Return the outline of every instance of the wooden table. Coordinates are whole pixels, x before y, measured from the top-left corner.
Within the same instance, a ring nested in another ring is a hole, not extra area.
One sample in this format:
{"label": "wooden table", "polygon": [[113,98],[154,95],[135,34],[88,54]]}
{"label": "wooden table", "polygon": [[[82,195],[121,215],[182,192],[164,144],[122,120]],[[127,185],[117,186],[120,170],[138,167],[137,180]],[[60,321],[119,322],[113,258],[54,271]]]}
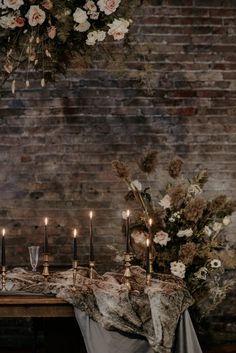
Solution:
{"label": "wooden table", "polygon": [[0,295],[0,317],[6,317],[10,318],[15,317],[43,317],[47,318],[58,317],[73,317],[74,313],[73,306],[61,299],[54,297],[39,295]]}
{"label": "wooden table", "polygon": [[[39,295],[20,294],[8,295],[1,293],[0,296],[0,318],[6,318],[6,320],[14,318],[32,318],[34,330],[34,342],[29,352],[58,353],[68,353],[68,347],[70,347],[70,353],[86,353],[83,338],[76,320],[74,314],[73,306],[61,299],[55,297]],[[38,333],[43,331],[44,343],[43,347],[38,348]],[[0,345],[0,353],[5,349]],[[13,345],[15,339],[13,335],[12,339]]]}

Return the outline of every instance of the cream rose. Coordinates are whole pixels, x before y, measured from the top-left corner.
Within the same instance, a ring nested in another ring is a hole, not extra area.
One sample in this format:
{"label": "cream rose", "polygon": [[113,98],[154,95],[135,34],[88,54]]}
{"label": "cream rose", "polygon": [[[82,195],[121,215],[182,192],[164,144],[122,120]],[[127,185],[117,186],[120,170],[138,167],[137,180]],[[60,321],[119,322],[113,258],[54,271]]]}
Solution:
{"label": "cream rose", "polygon": [[4,0],[3,4],[7,7],[12,9],[14,10],[18,10],[24,3],[24,1],[22,0]]}
{"label": "cream rose", "polygon": [[115,19],[111,24],[107,24],[109,25],[107,26],[111,28],[108,30],[108,34],[112,36],[115,40],[119,40],[123,39],[125,35],[128,31],[129,23],[130,25],[129,21],[125,20],[126,19],[121,19],[119,20]]}
{"label": "cream rose", "polygon": [[95,12],[97,12],[97,7],[95,3],[93,2],[95,1],[89,1],[91,0],[87,1],[85,5],[84,4],[84,9],[88,11],[89,14]]}
{"label": "cream rose", "polygon": [[73,16],[75,22],[80,24],[81,23],[85,22],[88,18],[86,11],[83,10],[79,8],[77,8],[74,13]]}
{"label": "cream rose", "polygon": [[172,240],[169,238],[169,234],[163,231],[159,231],[159,232],[155,234],[153,240],[156,244],[160,244],[162,246],[166,246],[168,241]]}
{"label": "cream rose", "polygon": [[89,32],[87,36],[86,44],[91,46],[96,45],[94,44],[98,41],[103,41],[105,39],[106,33],[103,31],[91,31],[93,32]]}
{"label": "cream rose", "polygon": [[103,12],[107,15],[109,15],[114,12],[115,12],[119,5],[121,1],[122,0],[99,0],[97,4],[102,12]]}
{"label": "cream rose", "polygon": [[86,43],[87,45],[91,46],[95,45],[97,38],[97,36],[96,31],[91,31],[93,32],[89,32],[87,36]]}
{"label": "cream rose", "polygon": [[46,16],[45,12],[37,5],[32,5],[26,15],[26,19],[27,17],[30,25],[30,26],[34,27],[38,25],[42,25],[45,20]]}
{"label": "cream rose", "polygon": [[77,31],[81,32],[85,32],[90,28],[91,24],[87,21],[84,21],[86,22],[80,23],[74,26],[74,30]]}

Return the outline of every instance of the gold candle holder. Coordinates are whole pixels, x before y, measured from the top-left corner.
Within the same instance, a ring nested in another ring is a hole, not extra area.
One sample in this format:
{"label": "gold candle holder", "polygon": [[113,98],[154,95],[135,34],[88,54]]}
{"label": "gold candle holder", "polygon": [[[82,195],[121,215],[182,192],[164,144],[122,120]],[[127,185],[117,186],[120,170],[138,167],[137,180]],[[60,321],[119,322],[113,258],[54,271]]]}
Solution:
{"label": "gold candle holder", "polygon": [[76,288],[76,282],[77,272],[78,262],[77,260],[73,260],[72,264],[73,274],[73,290],[77,289]]}
{"label": "gold candle holder", "polygon": [[153,272],[153,256],[150,250],[149,257],[149,271],[151,275]]}
{"label": "gold candle holder", "polygon": [[124,278],[124,282],[128,290],[130,290],[132,289],[130,281],[131,276],[132,278],[131,267],[131,262],[133,257],[132,253],[125,253],[124,256],[125,265]]}
{"label": "gold candle holder", "polygon": [[89,278],[92,279],[93,279],[93,274],[95,267],[95,261],[90,261],[89,264]]}
{"label": "gold candle holder", "polygon": [[147,286],[151,286],[151,273],[147,273],[146,276],[146,284]]}
{"label": "gold candle holder", "polygon": [[6,291],[6,267],[4,266],[2,266],[2,272],[1,270],[2,280],[2,291]]}
{"label": "gold candle holder", "polygon": [[42,274],[44,277],[45,281],[48,281],[49,271],[49,255],[45,253],[44,252],[43,259],[43,270]]}

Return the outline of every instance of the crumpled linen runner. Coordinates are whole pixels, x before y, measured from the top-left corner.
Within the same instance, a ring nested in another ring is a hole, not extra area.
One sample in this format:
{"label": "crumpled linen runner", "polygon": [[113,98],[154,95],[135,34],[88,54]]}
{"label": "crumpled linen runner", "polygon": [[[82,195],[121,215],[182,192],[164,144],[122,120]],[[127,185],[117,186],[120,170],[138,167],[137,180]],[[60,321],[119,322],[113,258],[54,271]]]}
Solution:
{"label": "crumpled linen runner", "polygon": [[131,280],[132,290],[129,292],[123,282],[123,275],[119,273],[107,273],[100,275],[94,271],[94,279],[89,280],[89,270],[83,267],[79,267],[77,273],[75,291],[73,287],[73,270],[52,273],[46,283],[41,274],[29,272],[22,269],[15,269],[7,273],[7,289],[11,291],[22,291],[41,294],[51,295],[55,295],[65,300],[86,313],[91,318],[99,323],[107,330],[114,330],[122,333],[139,335],[145,337],[154,351],[160,353],[170,353],[174,342],[176,328],[181,314],[194,302],[188,291],[181,280],[171,275],[157,275],[152,280],[152,285],[147,287],[145,284],[145,271],[141,268],[137,266],[131,267],[132,276]]}

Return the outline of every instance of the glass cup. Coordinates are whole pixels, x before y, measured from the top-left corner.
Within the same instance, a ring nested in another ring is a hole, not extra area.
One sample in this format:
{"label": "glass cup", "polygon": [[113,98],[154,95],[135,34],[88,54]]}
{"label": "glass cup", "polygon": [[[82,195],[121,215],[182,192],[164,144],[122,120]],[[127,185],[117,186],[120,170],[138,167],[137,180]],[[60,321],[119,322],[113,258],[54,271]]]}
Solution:
{"label": "glass cup", "polygon": [[39,250],[39,246],[30,246],[29,248],[28,246],[30,258],[30,262],[32,267],[32,271],[35,272],[36,272],[37,264],[38,266]]}

